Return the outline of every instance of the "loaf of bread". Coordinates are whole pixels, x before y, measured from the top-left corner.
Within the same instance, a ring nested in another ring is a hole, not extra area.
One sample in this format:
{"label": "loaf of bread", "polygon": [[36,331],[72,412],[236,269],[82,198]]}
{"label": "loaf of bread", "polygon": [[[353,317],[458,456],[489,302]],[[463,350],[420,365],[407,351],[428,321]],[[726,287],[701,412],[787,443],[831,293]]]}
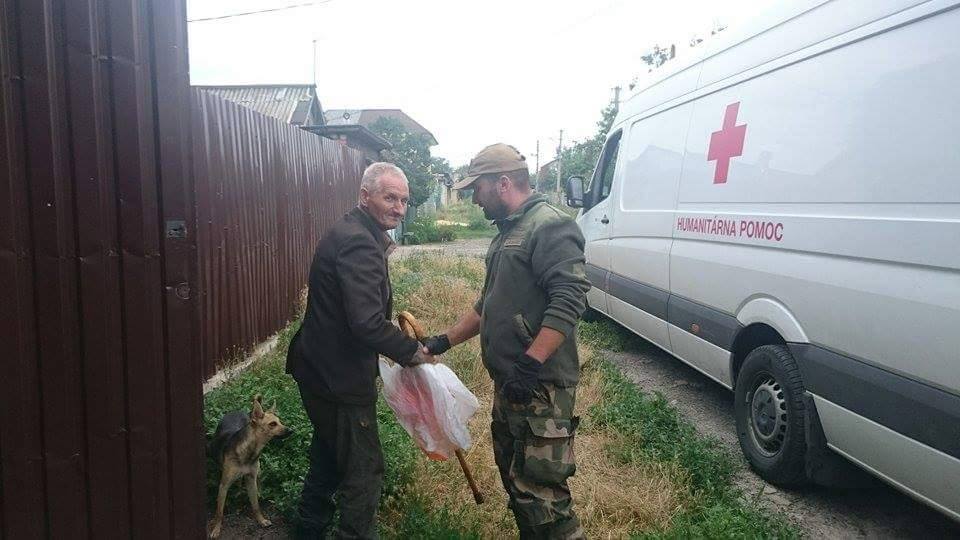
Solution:
{"label": "loaf of bread", "polygon": [[409,336],[421,342],[427,336],[422,326],[416,318],[409,311],[402,311],[396,316],[401,330]]}

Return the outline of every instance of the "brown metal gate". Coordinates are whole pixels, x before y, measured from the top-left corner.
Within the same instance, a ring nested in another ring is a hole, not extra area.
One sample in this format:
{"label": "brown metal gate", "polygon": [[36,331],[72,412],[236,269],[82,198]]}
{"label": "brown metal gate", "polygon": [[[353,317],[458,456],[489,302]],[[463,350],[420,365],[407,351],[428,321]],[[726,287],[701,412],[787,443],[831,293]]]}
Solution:
{"label": "brown metal gate", "polygon": [[0,171],[0,394],[3,408],[0,432],[0,536],[7,538],[200,537],[204,526],[201,366],[199,350],[195,234],[183,234],[183,225],[195,223],[193,195],[189,180],[189,97],[184,0],[0,0]]}

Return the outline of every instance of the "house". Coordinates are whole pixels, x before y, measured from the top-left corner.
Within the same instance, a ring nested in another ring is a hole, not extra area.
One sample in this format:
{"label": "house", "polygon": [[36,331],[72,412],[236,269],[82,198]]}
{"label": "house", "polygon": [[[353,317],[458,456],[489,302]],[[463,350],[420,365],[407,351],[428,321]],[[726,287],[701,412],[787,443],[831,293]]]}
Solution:
{"label": "house", "polygon": [[391,144],[362,125],[339,123],[328,125],[314,85],[308,84],[270,84],[268,85],[241,85],[197,86],[199,88],[266,115],[336,141],[361,152],[367,164],[382,160],[382,150],[391,148]]}
{"label": "house", "polygon": [[454,182],[452,175],[445,173],[440,173],[436,175],[438,186],[436,201],[437,207],[444,207],[458,200],[458,195],[455,190],[452,189]]}
{"label": "house", "polygon": [[426,135],[431,146],[438,144],[433,134],[409,116],[399,109],[331,109],[324,112],[325,122],[323,126],[313,126],[304,128],[321,135],[338,141],[362,152],[369,162],[378,161],[391,158],[381,153],[393,147],[389,142],[369,129],[379,118],[386,117],[396,120],[412,134],[419,134]]}
{"label": "house", "polygon": [[211,86],[194,86],[197,88],[214,93],[224,98],[265,115],[276,118],[286,123],[301,126],[324,125],[324,112],[318,99],[315,84],[270,84],[268,85],[233,85]]}
{"label": "house", "polygon": [[422,134],[428,136],[430,147],[439,144],[432,133],[400,109],[331,109],[324,112],[326,126],[342,126],[357,125],[368,128],[379,119],[384,117],[394,119],[404,126],[412,134]]}
{"label": "house", "polygon": [[550,189],[555,185],[556,179],[556,171],[557,159],[554,159],[542,165],[538,171],[537,170],[536,179],[537,185],[535,186],[538,191],[544,192]]}
{"label": "house", "polygon": [[381,161],[385,158],[380,152],[393,148],[391,144],[385,139],[361,125],[326,125],[300,126],[304,129],[336,141],[362,153],[367,165],[377,161]]}

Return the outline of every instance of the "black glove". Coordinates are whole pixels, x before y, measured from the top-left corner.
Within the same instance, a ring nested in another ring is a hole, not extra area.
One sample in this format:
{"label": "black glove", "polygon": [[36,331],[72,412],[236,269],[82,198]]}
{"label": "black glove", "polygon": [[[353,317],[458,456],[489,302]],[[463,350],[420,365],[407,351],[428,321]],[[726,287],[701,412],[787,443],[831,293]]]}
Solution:
{"label": "black glove", "polygon": [[529,404],[533,397],[539,390],[539,373],[542,368],[543,364],[527,354],[523,354],[513,363],[511,372],[507,377],[500,392],[512,403],[524,405]]}
{"label": "black glove", "polygon": [[437,355],[442,354],[451,348],[451,345],[447,335],[443,333],[443,335],[432,336],[427,338],[423,341],[423,345],[427,348],[431,355]]}

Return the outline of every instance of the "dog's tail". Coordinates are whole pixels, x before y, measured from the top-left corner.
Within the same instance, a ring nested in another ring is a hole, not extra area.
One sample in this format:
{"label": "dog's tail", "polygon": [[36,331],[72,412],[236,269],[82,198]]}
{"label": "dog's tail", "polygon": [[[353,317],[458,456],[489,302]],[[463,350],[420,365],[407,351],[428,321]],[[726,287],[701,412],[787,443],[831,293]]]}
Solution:
{"label": "dog's tail", "polygon": [[249,419],[248,413],[241,411],[234,411],[224,415],[221,419],[216,431],[207,444],[207,455],[217,460],[219,460],[223,452],[230,447],[231,441],[237,438],[247,426]]}

